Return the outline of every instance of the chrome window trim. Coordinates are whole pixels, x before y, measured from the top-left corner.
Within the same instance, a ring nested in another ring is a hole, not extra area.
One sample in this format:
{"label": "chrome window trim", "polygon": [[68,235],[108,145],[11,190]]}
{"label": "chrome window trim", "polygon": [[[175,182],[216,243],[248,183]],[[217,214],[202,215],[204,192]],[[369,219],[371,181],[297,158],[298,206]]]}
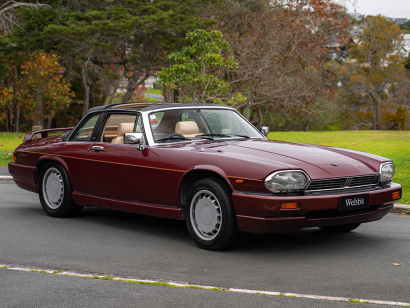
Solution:
{"label": "chrome window trim", "polygon": [[153,113],[172,110],[199,109],[214,109],[231,110],[235,112],[253,128],[256,130],[261,137],[252,137],[248,139],[239,137],[219,138],[213,141],[225,141],[244,140],[267,139],[266,137],[262,135],[260,131],[254,126],[234,108],[226,106],[207,106],[205,105],[200,107],[196,106],[192,106],[186,105],[188,106],[173,107],[171,106],[166,108],[162,108],[157,110],[145,111],[139,111],[142,115],[143,119],[143,123],[148,123],[148,125],[144,125],[144,130],[147,137],[148,145],[157,146],[167,146],[171,144],[175,144],[193,142],[203,142],[208,140],[204,139],[191,139],[185,140],[175,141],[171,143],[156,143],[154,140],[153,134],[151,129],[149,117],[150,114]]}
{"label": "chrome window trim", "polygon": [[[71,138],[74,132],[76,132],[77,129],[80,125],[81,124],[85,122],[85,118],[91,118],[92,116],[89,117],[89,115],[98,114],[102,115],[104,111],[102,110],[96,110],[98,111],[91,112],[86,114],[79,122],[71,131],[71,132],[66,141],[67,142],[71,141],[76,142],[83,142],[87,141],[89,142],[93,142],[95,141],[87,140],[72,140]],[[97,124],[100,119],[98,119],[96,124]],[[95,130],[95,127],[94,128]]]}

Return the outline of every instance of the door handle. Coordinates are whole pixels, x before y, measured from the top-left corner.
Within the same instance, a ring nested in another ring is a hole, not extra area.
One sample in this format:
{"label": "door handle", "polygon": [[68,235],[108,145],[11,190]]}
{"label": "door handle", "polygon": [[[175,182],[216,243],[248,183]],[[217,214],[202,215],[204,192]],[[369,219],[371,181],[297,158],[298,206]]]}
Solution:
{"label": "door handle", "polygon": [[101,146],[94,146],[91,148],[95,151],[93,152],[99,152],[105,148]]}

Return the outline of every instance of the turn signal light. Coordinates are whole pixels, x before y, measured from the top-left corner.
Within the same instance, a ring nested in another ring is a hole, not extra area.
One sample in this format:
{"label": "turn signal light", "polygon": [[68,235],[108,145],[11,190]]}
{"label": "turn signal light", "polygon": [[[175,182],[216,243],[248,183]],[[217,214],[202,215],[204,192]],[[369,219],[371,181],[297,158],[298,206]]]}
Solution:
{"label": "turn signal light", "polygon": [[16,162],[16,152],[13,152],[13,161]]}
{"label": "turn signal light", "polygon": [[236,178],[235,183],[240,184],[241,184],[245,181],[241,179],[237,179]]}
{"label": "turn signal light", "polygon": [[400,192],[394,192],[392,195],[392,199],[396,199],[400,198]]}
{"label": "turn signal light", "polygon": [[299,202],[295,202],[293,203],[281,203],[281,209],[299,209],[299,207],[300,209]]}

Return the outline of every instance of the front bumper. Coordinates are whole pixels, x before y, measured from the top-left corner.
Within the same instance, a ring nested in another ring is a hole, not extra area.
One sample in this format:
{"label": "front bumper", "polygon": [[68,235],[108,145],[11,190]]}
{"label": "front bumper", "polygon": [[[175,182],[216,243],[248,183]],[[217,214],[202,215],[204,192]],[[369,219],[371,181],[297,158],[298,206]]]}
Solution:
{"label": "front bumper", "polygon": [[[303,228],[368,222],[378,220],[388,214],[394,205],[400,198],[392,200],[392,194],[395,192],[402,194],[402,189],[400,185],[395,183],[391,183],[390,187],[364,192],[369,194],[369,203],[370,207],[367,209],[342,212],[338,210],[340,197],[361,194],[361,192],[354,193],[325,195],[284,196],[262,195],[234,192],[232,196],[237,220],[238,226],[241,231],[264,234],[269,233],[296,231]],[[281,203],[286,203],[289,202],[300,202],[300,209],[285,210],[281,209]]]}

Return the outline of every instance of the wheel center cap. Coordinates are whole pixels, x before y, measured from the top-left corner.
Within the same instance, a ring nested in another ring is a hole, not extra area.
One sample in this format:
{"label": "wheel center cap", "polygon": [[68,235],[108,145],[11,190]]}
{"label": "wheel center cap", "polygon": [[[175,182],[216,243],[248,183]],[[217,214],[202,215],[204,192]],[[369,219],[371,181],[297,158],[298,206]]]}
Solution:
{"label": "wheel center cap", "polygon": [[57,196],[58,194],[58,185],[54,180],[51,184],[50,182],[50,194],[54,196]]}
{"label": "wheel center cap", "polygon": [[205,205],[205,206],[202,207],[200,213],[201,219],[204,224],[209,225],[212,221],[212,211],[210,207]]}

